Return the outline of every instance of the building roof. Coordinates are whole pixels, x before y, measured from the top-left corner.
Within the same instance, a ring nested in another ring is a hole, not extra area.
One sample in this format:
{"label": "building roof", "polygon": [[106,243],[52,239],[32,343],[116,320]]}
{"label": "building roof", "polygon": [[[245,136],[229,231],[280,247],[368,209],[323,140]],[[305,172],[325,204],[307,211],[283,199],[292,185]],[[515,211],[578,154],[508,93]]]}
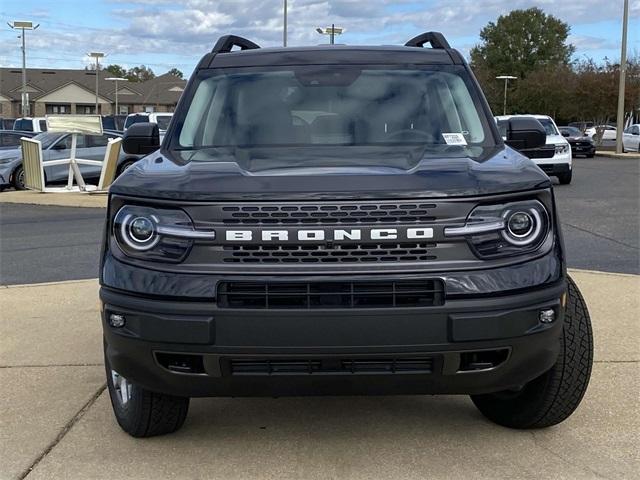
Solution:
{"label": "building roof", "polygon": [[166,73],[148,81],[134,84],[126,84],[136,87],[143,97],[142,104],[175,104],[179,99],[186,85],[186,81],[170,73]]}
{"label": "building roof", "polygon": [[[69,84],[74,84],[91,92],[95,92],[95,70],[48,69],[34,68],[27,70],[27,90],[30,94],[30,100],[34,101]],[[186,81],[168,73],[156,78],[145,82],[118,82],[118,89],[121,94],[124,89],[131,91],[133,96],[120,96],[119,100],[123,103],[153,104],[175,104],[179,98]],[[10,99],[19,101],[21,97],[22,73],[21,68],[0,68],[0,95]],[[114,75],[105,70],[100,70],[98,78],[99,96],[110,101],[115,101],[115,82],[104,80]]]}

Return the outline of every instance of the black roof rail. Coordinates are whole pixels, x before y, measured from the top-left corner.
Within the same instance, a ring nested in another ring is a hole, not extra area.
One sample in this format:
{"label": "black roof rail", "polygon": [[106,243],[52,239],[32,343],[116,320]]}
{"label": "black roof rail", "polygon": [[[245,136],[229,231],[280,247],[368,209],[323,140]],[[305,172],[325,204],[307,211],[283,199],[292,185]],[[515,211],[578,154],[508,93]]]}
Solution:
{"label": "black roof rail", "polygon": [[221,37],[220,37],[213,48],[211,53],[217,54],[220,53],[227,53],[231,52],[234,46],[238,47],[242,50],[258,49],[261,47],[253,42],[245,38],[239,36],[233,35],[226,35]]}
{"label": "black roof rail", "polygon": [[437,49],[451,49],[450,45],[442,33],[438,32],[426,32],[419,35],[406,42],[405,46],[410,47],[418,47],[422,48],[425,43],[430,43],[432,48]]}

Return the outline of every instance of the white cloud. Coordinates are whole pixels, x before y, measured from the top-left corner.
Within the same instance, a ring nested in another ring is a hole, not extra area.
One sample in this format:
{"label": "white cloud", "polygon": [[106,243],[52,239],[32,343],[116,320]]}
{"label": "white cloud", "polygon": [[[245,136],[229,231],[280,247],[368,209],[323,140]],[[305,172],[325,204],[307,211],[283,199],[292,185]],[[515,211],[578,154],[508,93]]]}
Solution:
{"label": "white cloud", "polygon": [[[29,49],[35,57],[50,56],[52,66],[78,61],[88,49],[108,52],[107,62],[124,63],[123,58],[135,57],[139,63],[170,62],[165,58],[181,58],[184,65],[194,65],[202,54],[209,50],[220,35],[231,33],[245,36],[264,46],[280,45],[282,40],[282,0],[105,0],[111,4],[114,27],[101,29],[81,27],[74,18],[65,18],[65,23],[52,21],[48,28],[44,17],[42,27],[29,38]],[[328,41],[315,32],[316,27],[333,23],[348,29],[341,42],[378,44],[400,43],[423,30],[440,30],[452,39],[451,43],[466,52],[475,41],[480,30],[488,22],[514,9],[538,6],[573,26],[621,18],[622,0],[609,0],[604,7],[602,0],[579,0],[575,2],[552,0],[313,0],[289,0],[289,45],[313,45]],[[591,50],[615,48],[616,39],[575,34],[571,38],[582,54]],[[640,12],[640,0],[631,0],[631,29]]]}

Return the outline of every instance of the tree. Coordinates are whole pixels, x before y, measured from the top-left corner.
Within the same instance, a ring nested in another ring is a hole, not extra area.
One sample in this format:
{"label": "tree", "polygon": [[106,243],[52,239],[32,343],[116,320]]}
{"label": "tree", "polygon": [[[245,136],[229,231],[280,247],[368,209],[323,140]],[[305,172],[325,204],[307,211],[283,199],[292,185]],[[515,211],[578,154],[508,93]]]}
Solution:
{"label": "tree", "polygon": [[569,25],[551,15],[547,15],[540,9],[535,7],[524,10],[514,10],[507,15],[500,16],[495,23],[490,21],[480,32],[481,44],[475,46],[471,51],[471,60],[473,65],[485,69],[487,73],[494,76],[506,74],[524,78],[531,72],[543,67],[550,67],[569,64],[571,56],[575,50],[574,46],[566,43],[570,30]]}
{"label": "tree", "polygon": [[123,67],[120,65],[116,64],[112,64],[107,66],[104,70],[105,70],[110,73],[113,77],[121,78],[125,78],[127,75],[127,70]]}
{"label": "tree", "polygon": [[181,79],[185,78],[184,77],[184,73],[175,67],[174,67],[167,72],[168,73]]}
{"label": "tree", "polygon": [[132,82],[143,82],[155,78],[155,75],[152,69],[147,67],[144,64],[139,66],[133,67],[128,70],[126,76],[127,79]]}

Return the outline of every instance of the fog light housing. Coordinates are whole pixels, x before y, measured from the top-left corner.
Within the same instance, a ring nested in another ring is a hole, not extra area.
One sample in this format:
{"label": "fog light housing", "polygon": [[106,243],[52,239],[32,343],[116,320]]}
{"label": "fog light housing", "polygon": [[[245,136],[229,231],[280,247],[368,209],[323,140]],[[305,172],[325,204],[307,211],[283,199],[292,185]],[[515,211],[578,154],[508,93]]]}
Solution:
{"label": "fog light housing", "polygon": [[121,328],[125,326],[126,320],[124,316],[124,315],[113,313],[109,315],[109,323],[111,327],[117,328]]}
{"label": "fog light housing", "polygon": [[541,323],[553,323],[555,320],[555,311],[552,309],[544,309],[546,310],[541,310],[539,314],[539,319]]}

